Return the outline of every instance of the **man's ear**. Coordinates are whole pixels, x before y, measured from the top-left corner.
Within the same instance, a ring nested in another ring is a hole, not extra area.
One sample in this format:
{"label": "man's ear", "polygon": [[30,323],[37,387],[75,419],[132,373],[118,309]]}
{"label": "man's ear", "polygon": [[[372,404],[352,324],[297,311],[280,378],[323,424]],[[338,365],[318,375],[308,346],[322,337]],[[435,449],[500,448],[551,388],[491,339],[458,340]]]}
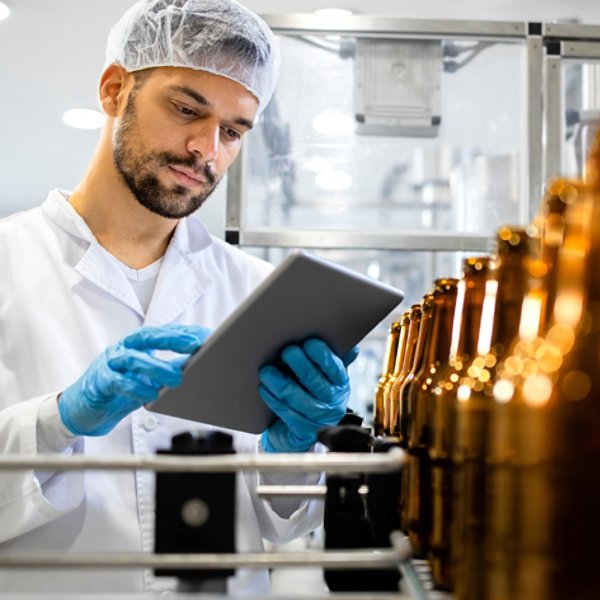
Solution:
{"label": "man's ear", "polygon": [[99,87],[99,98],[103,110],[108,117],[118,117],[124,104],[133,81],[133,76],[120,65],[115,62],[107,67],[101,76]]}

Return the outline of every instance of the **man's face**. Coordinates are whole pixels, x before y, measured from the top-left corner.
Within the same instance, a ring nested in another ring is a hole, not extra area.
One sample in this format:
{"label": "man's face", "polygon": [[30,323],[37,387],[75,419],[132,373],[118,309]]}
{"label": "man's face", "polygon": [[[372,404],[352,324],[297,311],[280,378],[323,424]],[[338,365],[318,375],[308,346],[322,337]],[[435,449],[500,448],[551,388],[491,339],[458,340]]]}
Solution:
{"label": "man's face", "polygon": [[166,218],[178,219],[193,213],[212,192],[239,152],[243,135],[252,127],[258,106],[256,98],[237,82],[210,73],[182,68],[157,68],[137,76],[119,118],[115,124],[113,139],[113,154],[116,167],[136,199],[149,210]]}

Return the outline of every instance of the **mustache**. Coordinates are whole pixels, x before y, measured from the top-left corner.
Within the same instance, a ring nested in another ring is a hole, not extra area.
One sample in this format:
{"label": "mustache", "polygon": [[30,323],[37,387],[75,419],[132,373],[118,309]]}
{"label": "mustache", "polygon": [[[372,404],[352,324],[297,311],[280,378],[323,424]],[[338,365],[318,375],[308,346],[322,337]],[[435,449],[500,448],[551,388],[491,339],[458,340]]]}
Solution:
{"label": "mustache", "polygon": [[205,177],[207,181],[213,184],[217,181],[217,177],[211,167],[208,163],[198,163],[194,157],[182,157],[169,153],[161,153],[158,157],[161,166],[180,166],[191,170],[196,174],[200,175],[201,174]]}

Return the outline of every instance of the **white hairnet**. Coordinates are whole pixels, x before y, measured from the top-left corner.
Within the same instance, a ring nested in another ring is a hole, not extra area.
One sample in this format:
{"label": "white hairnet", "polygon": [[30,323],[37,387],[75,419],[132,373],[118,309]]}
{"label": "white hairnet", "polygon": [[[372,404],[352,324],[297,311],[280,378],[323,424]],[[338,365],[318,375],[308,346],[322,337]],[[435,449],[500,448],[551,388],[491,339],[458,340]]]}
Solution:
{"label": "white hairnet", "polygon": [[108,37],[105,66],[117,62],[130,72],[155,67],[185,67],[205,71],[229,78],[241,84],[259,100],[259,113],[265,108],[274,91],[279,65],[279,52],[276,38],[263,20],[234,0],[139,0],[121,18],[112,29]]}

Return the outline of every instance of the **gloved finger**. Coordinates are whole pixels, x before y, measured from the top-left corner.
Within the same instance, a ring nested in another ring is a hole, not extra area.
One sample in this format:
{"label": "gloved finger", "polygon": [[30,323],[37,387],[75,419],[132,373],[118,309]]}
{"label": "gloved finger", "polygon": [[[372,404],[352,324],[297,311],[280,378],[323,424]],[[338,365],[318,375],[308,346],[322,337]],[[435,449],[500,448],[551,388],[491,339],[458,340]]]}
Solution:
{"label": "gloved finger", "polygon": [[118,373],[112,379],[106,391],[110,394],[109,399],[109,403],[116,402],[118,397],[123,397],[138,404],[140,406],[145,403],[156,400],[160,390],[152,386],[146,384],[133,374],[127,373]]}
{"label": "gloved finger", "polygon": [[193,353],[203,344],[210,334],[210,330],[197,326],[171,324],[159,327],[143,327],[129,335],[122,342],[125,347],[147,352],[154,350],[165,350],[180,353]]}
{"label": "gloved finger", "polygon": [[345,366],[341,358],[334,353],[325,342],[319,339],[309,339],[303,344],[303,348],[308,356],[320,369],[334,385],[343,386],[348,384],[348,377]]}
{"label": "gloved finger", "polygon": [[301,415],[302,425],[309,423],[318,426],[333,422],[337,423],[345,412],[346,394],[328,394],[321,397],[315,397],[294,379],[272,366],[265,366],[259,373],[259,381],[277,400],[278,404],[270,407],[279,416],[288,422]]}
{"label": "gloved finger", "polygon": [[343,364],[347,367],[354,362],[359,355],[360,351],[360,349],[358,346],[354,346],[342,359]]}
{"label": "gloved finger", "polygon": [[317,398],[325,398],[331,396],[331,383],[327,376],[323,372],[307,355],[303,349],[298,346],[293,345],[285,347],[281,354],[282,361],[290,368],[302,386]]}
{"label": "gloved finger", "polygon": [[267,365],[259,370],[259,382],[272,393],[277,398],[287,403],[288,400],[301,393],[306,393],[297,382],[290,377],[281,372],[277,367]]}
{"label": "gloved finger", "polygon": [[265,386],[261,384],[258,390],[261,397],[269,408],[293,431],[299,434],[315,431],[322,426],[315,422],[304,414],[274,394]]}
{"label": "gloved finger", "polygon": [[185,365],[192,355],[188,354],[183,354],[183,355],[172,358],[170,358],[166,361],[168,362],[172,365],[177,367],[181,369],[184,369]]}
{"label": "gloved finger", "polygon": [[107,353],[107,366],[113,371],[119,373],[133,373],[147,377],[156,385],[173,387],[181,384],[182,378],[182,371],[180,367],[140,351],[130,349],[128,350],[115,348]]}

